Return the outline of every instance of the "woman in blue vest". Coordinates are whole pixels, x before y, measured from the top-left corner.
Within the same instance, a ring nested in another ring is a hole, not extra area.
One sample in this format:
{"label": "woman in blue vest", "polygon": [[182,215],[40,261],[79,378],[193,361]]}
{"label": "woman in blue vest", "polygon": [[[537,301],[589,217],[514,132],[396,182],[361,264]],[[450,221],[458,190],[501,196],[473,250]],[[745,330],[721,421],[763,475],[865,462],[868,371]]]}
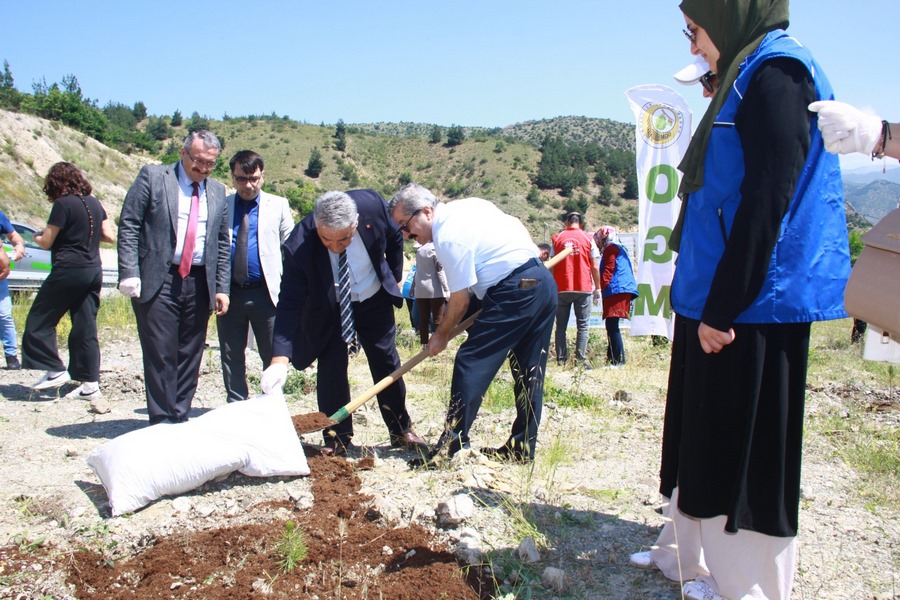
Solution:
{"label": "woman in blue vest", "polygon": [[607,355],[607,365],[614,367],[624,365],[626,361],[625,351],[622,337],[619,327],[620,320],[630,318],[631,301],[637,297],[637,287],[632,265],[626,250],[619,241],[616,229],[611,226],[603,226],[594,233],[594,240],[601,255],[599,270],[602,301],[602,314],[608,338]]}
{"label": "woman in blue vest", "polygon": [[844,317],[843,292],[850,268],[841,179],[837,156],[826,153],[814,114],[806,109],[812,101],[833,98],[830,83],[807,49],[785,32],[788,22],[788,0],[684,0],[680,3],[692,54],[704,56],[719,84],[681,164],[683,209],[669,243],[679,254],[670,297],[676,315],[663,438],[660,491],[671,500],[666,510],[668,519],[652,551],[632,556],[632,563],[659,567],[669,579],[693,579],[682,587],[686,598],[788,598],[791,592],[795,567],[805,386],[811,322]]}

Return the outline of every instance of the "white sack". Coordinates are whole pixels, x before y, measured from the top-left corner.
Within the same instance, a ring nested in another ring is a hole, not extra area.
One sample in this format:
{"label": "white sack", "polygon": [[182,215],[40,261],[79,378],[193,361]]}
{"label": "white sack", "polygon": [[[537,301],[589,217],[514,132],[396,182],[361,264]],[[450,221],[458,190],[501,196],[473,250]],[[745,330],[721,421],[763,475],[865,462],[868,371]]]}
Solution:
{"label": "white sack", "polygon": [[196,488],[208,481],[237,470],[249,476],[307,476],[310,471],[283,396],[277,393],[225,405],[184,423],[176,424],[162,423],[124,434],[95,448],[86,461],[100,479],[107,493],[113,517],[132,512],[165,495],[178,495]]}

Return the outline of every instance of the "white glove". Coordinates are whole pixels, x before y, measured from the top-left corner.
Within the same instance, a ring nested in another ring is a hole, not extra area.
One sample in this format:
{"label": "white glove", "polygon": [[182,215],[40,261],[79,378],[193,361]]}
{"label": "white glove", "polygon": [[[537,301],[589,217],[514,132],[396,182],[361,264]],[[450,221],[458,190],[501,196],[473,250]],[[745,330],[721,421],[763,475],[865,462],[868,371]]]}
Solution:
{"label": "white glove", "polygon": [[261,386],[262,390],[266,395],[277,389],[280,392],[286,382],[288,365],[284,363],[274,363],[264,370],[261,379]]}
{"label": "white glove", "polygon": [[818,113],[818,125],[821,130],[825,147],[829,152],[841,154],[860,153],[871,154],[877,143],[881,140],[882,128],[882,120],[877,116],[866,113],[846,103],[835,101],[819,101],[809,104],[809,110]]}
{"label": "white glove", "polygon": [[141,281],[139,277],[129,277],[131,278],[126,278],[121,281],[118,286],[120,293],[129,298],[135,298],[140,296],[141,288]]}

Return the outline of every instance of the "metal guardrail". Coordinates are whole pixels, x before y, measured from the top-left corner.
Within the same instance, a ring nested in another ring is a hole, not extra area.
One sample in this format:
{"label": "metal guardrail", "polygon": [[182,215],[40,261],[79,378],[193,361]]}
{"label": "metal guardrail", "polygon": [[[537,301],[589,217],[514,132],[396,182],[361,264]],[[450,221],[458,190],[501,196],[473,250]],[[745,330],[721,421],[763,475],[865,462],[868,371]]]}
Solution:
{"label": "metal guardrail", "polygon": [[[50,262],[31,260],[29,269],[17,268],[17,261],[11,261],[11,270],[7,280],[10,290],[20,292],[37,291],[49,274],[52,268]],[[103,270],[103,288],[116,288],[118,283],[118,272],[117,251],[113,249],[100,248],[100,253]],[[4,240],[3,247],[8,255],[12,255],[12,246]]]}

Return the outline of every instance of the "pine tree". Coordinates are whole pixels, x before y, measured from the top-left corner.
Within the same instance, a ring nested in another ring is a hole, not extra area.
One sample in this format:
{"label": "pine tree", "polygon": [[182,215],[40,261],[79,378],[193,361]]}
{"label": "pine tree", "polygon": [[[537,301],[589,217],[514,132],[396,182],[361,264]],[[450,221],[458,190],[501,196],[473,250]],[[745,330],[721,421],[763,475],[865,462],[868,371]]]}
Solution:
{"label": "pine tree", "polygon": [[317,178],[324,169],[325,165],[320,152],[318,148],[313,148],[309,159],[307,169],[305,170],[305,174],[310,177]]}
{"label": "pine tree", "polygon": [[463,127],[457,125],[453,125],[448,129],[447,140],[447,146],[450,147],[461,145],[464,141],[466,137]]}
{"label": "pine tree", "polygon": [[344,152],[346,149],[347,140],[346,142],[346,127],[342,119],[339,119],[336,125],[336,130],[334,136],[336,138],[335,147],[338,151]]}
{"label": "pine tree", "polygon": [[20,96],[14,85],[14,81],[8,61],[4,60],[3,65],[3,72],[0,76],[0,107],[11,109],[15,109],[19,107],[20,101]]}

